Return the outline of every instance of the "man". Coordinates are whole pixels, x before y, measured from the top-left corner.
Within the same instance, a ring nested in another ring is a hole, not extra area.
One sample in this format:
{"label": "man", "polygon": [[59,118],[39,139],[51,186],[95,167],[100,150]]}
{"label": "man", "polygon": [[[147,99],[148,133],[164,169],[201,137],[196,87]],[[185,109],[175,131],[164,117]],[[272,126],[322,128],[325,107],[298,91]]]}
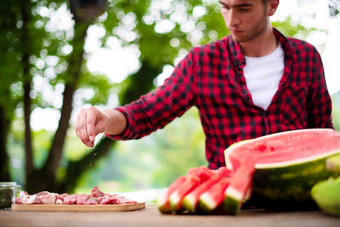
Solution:
{"label": "man", "polygon": [[271,26],[270,18],[275,12],[279,4],[279,0],[220,0],[222,14],[231,35],[207,45],[200,47],[193,48],[185,58],[175,67],[174,71],[164,84],[153,92],[143,96],[138,100],[128,105],[113,109],[101,111],[93,107],[82,110],[76,121],[76,133],[86,146],[93,147],[95,135],[105,132],[110,138],[123,140],[142,137],[164,126],[193,106],[197,106],[206,137],[206,156],[210,168],[216,168],[225,165],[223,152],[228,146],[238,141],[287,130],[307,128],[321,128],[332,127],[331,116],[331,100],[326,86],[321,58],[315,48],[306,42],[291,38],[287,38]]}

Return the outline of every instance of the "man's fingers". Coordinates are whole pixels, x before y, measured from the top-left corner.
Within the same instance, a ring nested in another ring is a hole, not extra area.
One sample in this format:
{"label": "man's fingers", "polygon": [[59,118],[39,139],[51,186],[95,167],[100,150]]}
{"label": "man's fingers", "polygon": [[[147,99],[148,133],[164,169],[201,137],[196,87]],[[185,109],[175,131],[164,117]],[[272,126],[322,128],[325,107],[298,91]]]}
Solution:
{"label": "man's fingers", "polygon": [[98,133],[96,131],[96,125],[98,121],[100,118],[100,113],[96,108],[92,107],[90,107],[87,114],[86,123],[87,132],[88,140],[90,143],[94,143],[95,138]]}
{"label": "man's fingers", "polygon": [[94,107],[88,107],[90,108],[83,109],[77,116],[75,126],[77,135],[80,139],[86,146],[93,147],[94,145],[95,137],[100,133],[104,132],[107,122],[107,118],[105,114],[96,108]]}
{"label": "man's fingers", "polygon": [[79,119],[79,130],[80,138],[84,144],[88,146],[88,134],[87,130],[86,121],[88,113],[88,111],[89,110],[85,109],[83,111],[82,109]]}
{"label": "man's fingers", "polygon": [[87,146],[93,146],[90,142],[88,136],[89,138],[87,130],[86,121],[88,113],[88,109],[83,109],[77,116],[75,125],[76,133],[80,140]]}

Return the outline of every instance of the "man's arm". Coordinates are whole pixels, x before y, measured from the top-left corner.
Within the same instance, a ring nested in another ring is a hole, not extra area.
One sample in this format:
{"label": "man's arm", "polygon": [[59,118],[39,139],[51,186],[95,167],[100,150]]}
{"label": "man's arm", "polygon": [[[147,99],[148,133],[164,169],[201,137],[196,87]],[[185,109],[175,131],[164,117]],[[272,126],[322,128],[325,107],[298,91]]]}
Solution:
{"label": "man's arm", "polygon": [[307,107],[308,115],[308,123],[309,127],[322,128],[333,128],[332,119],[332,104],[330,95],[327,88],[322,61],[320,56],[318,52],[314,49],[315,54],[313,58],[314,59],[313,63],[313,67],[315,67],[315,71],[312,82],[311,90],[309,98]]}

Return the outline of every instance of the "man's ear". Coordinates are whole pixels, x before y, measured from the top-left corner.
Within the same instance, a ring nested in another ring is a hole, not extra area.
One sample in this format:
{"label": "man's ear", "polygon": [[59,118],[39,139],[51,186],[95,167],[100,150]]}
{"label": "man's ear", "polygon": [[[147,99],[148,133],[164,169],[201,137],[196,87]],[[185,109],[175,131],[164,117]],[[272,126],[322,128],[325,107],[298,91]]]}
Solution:
{"label": "man's ear", "polygon": [[279,1],[280,0],[269,0],[268,3],[267,10],[268,8],[267,16],[270,16],[274,15],[274,12],[275,14],[277,7],[278,9]]}

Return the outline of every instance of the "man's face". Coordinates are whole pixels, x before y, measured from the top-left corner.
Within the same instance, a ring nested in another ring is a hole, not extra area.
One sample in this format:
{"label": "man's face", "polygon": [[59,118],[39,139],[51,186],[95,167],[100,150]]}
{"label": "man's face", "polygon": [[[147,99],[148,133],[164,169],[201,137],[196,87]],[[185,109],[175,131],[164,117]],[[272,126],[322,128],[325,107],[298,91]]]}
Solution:
{"label": "man's face", "polygon": [[259,36],[265,29],[268,24],[267,7],[263,4],[261,0],[219,0],[221,7],[221,12],[226,24],[227,28],[230,30],[233,40],[240,43],[250,41]]}

